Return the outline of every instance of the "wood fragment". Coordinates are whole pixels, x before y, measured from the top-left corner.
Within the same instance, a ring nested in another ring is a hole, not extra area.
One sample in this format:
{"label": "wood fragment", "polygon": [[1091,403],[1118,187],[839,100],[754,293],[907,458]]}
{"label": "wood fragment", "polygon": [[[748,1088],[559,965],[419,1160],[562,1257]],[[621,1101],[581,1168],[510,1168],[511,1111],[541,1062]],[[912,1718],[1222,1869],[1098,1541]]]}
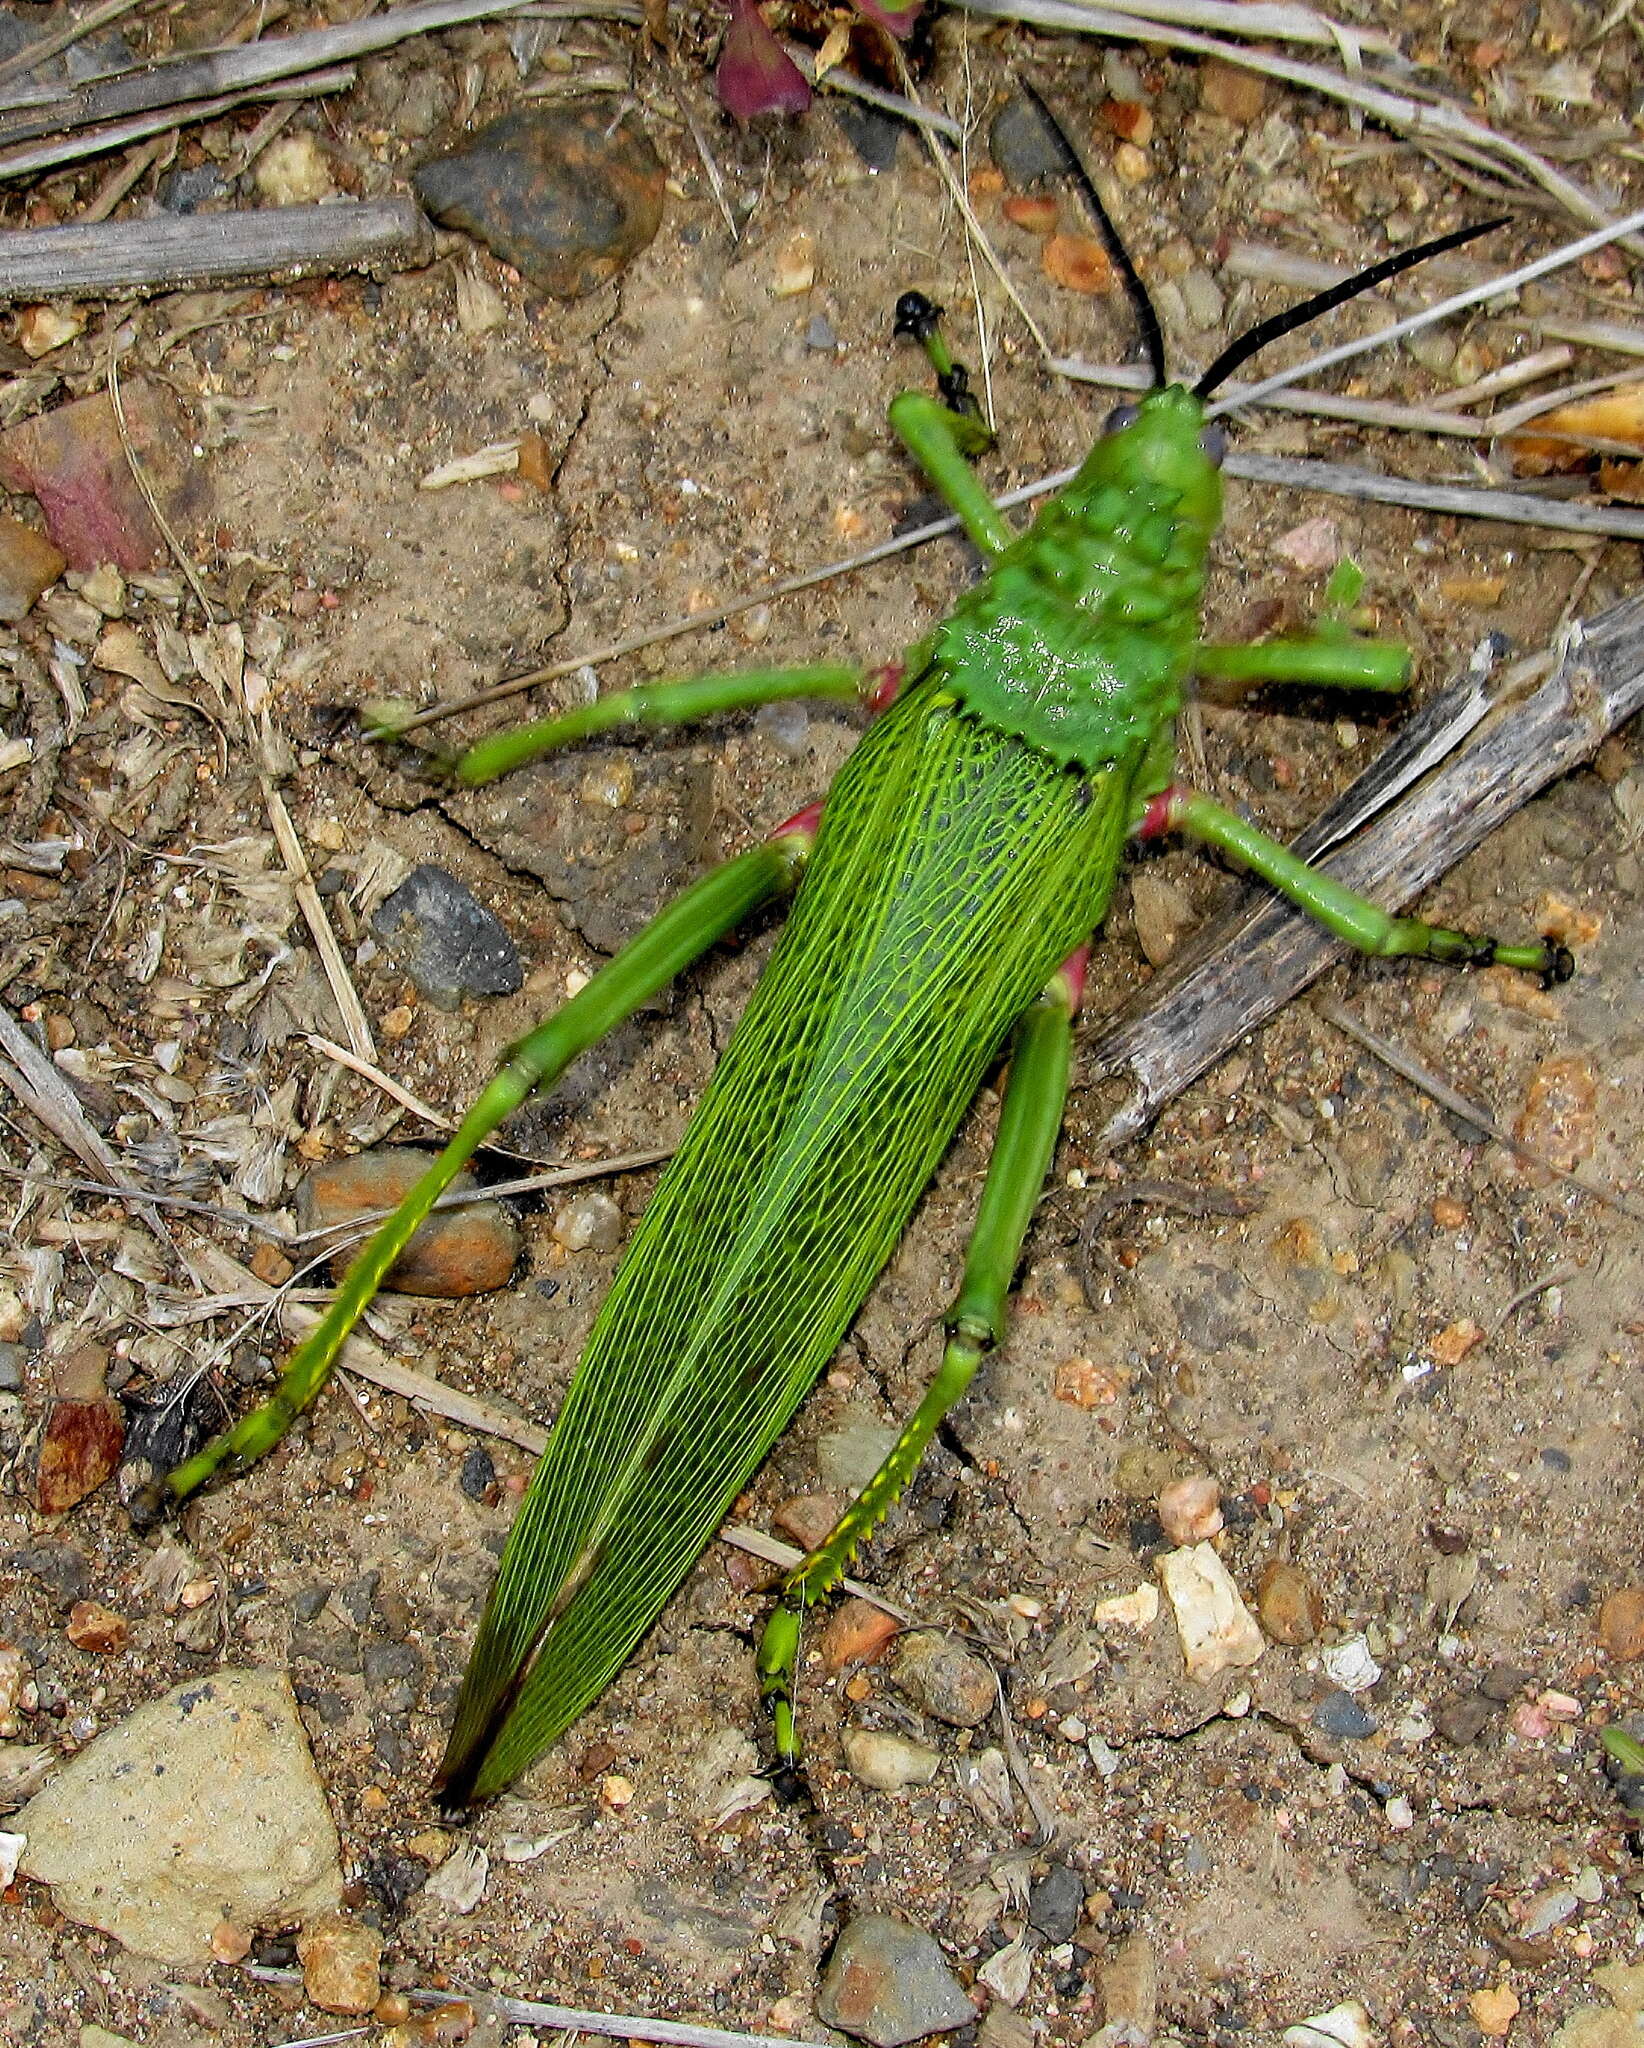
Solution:
{"label": "wood fragment", "polygon": [[425,1102],[393,1079],[369,1060],[318,1033],[304,1033],[307,1043],[322,1054],[373,1083],[398,1104],[436,1129],[448,1131],[454,1128],[452,1119]]}
{"label": "wood fragment", "polygon": [[[213,99],[163,106],[157,111],[89,130],[63,133],[51,130],[52,140],[26,143],[0,153],[0,182],[31,175],[120,148],[186,124],[208,121],[242,106],[295,95],[313,97],[350,89],[358,78],[353,68],[344,66],[310,73],[274,86],[259,87]],[[194,224],[211,216],[191,215],[187,222]]]}
{"label": "wood fragment", "polygon": [[0,82],[27,75],[79,42],[98,32],[142,4],[142,0],[101,0],[101,4],[92,7],[62,27],[28,44],[0,63]]}
{"label": "wood fragment", "polygon": [[[530,1422],[390,1358],[372,1339],[357,1332],[346,1339],[337,1361],[362,1379],[415,1402],[459,1424],[508,1441],[536,1456],[547,1442],[547,1432]],[[251,1301],[274,1305],[288,1334],[300,1338],[321,1321],[322,1310],[289,1300],[285,1292],[259,1280],[250,1270],[219,1247],[197,1239],[186,1255],[198,1281]]]}
{"label": "wood fragment", "polygon": [[[256,280],[285,280],[310,274],[407,269],[430,261],[434,241],[427,221],[411,198],[396,197],[370,201],[342,201],[15,231],[0,235],[0,299],[29,302],[76,294],[96,296],[206,288]],[[135,176],[140,177],[153,159],[145,151],[134,158]]]}
{"label": "wood fragment", "polygon": [[[1223,274],[1256,282],[1276,283],[1301,292],[1313,293],[1345,281],[1354,272],[1351,265],[1338,264],[1261,243],[1234,241],[1222,266]],[[1493,311],[1491,316],[1539,337],[1634,356],[1644,355],[1644,325],[1613,320],[1573,322],[1556,315],[1528,316],[1510,305]],[[1491,267],[1454,255],[1434,259],[1422,268],[1426,278],[1466,285],[1480,284],[1492,277]],[[1384,288],[1395,302],[1419,303],[1419,289],[1396,280]]]}
{"label": "wood fragment", "polygon": [[[1407,903],[1479,844],[1534,794],[1591,756],[1607,734],[1644,706],[1644,599],[1630,598],[1564,634],[1548,678],[1524,698],[1497,702],[1463,745],[1432,771],[1410,798],[1364,822],[1366,784],[1381,802],[1390,778],[1432,735],[1432,722],[1477,688],[1476,677],[1461,677],[1399,733],[1385,754],[1294,845],[1305,856],[1336,843],[1347,819],[1355,836],[1320,865],[1339,880],[1390,907]],[[1137,1134],[1196,1077],[1350,950],[1343,942],[1269,891],[1250,888],[1153,982],[1119,1009],[1086,1052],[1083,1079],[1124,1077],[1131,1093],[1102,1131],[1103,1143],[1114,1145]]]}
{"label": "wood fragment", "polygon": [[1588,499],[1559,500],[1525,490],[1493,489],[1461,484],[1433,484],[1395,477],[1349,465],[1257,454],[1233,454],[1224,463],[1225,474],[1253,482],[1321,492],[1362,502],[1381,503],[1577,534],[1644,540],[1644,512]]}
{"label": "wood fragment", "polygon": [[[15,94],[0,115],[0,144],[62,133],[231,95],[245,95],[280,81],[281,91],[264,97],[286,97],[298,75],[344,65],[412,38],[518,12],[528,0],[416,0],[411,3],[342,24],[134,66],[69,89],[36,89]],[[629,0],[529,0],[535,15],[559,19],[600,18],[641,23],[642,11]],[[201,119],[197,112],[179,118]]]}

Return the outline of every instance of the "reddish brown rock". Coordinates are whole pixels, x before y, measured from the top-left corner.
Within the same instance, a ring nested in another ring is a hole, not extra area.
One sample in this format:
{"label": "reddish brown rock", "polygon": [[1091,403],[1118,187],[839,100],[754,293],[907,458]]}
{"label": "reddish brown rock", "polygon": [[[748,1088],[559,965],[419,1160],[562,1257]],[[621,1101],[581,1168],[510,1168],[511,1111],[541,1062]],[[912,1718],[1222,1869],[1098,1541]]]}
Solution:
{"label": "reddish brown rock", "polygon": [[900,1628],[894,1617],[855,1596],[840,1602],[831,1613],[822,1633],[820,1647],[824,1670],[833,1675],[851,1664],[878,1662]]}
{"label": "reddish brown rock", "polygon": [[523,109],[491,123],[451,154],[423,166],[413,181],[418,197],[436,221],[470,233],[549,295],[566,299],[584,296],[615,277],[656,235],[661,219],[667,172],[649,142],[636,127],[613,119],[602,102]]}
{"label": "reddish brown rock", "polygon": [[[517,1227],[501,1203],[485,1202],[436,1213],[416,1233],[383,1284],[389,1291],[447,1299],[495,1290],[509,1283],[521,1249]],[[397,1205],[437,1156],[414,1147],[381,1147],[346,1159],[327,1162],[312,1170],[298,1197],[303,1230],[331,1229]],[[357,1247],[351,1244],[335,1254],[331,1270],[340,1279]],[[452,1185],[455,1192],[475,1187],[473,1175],[462,1174]]]}
{"label": "reddish brown rock", "polygon": [[1630,1662],[1644,1659],[1644,1586],[1635,1585],[1622,1588],[1610,1594],[1603,1603],[1599,1613],[1598,1630],[1600,1642],[1613,1659]]}
{"label": "reddish brown rock", "polygon": [[1269,96],[1268,82],[1257,73],[1219,60],[1212,60],[1200,66],[1200,101],[1207,110],[1241,126],[1252,125],[1265,110]]}
{"label": "reddish brown rock", "polygon": [[62,1514],[101,1485],[117,1467],[124,1443],[124,1417],[119,1403],[112,1399],[58,1400],[53,1404],[40,1448],[36,1480],[36,1505],[42,1514]]}
{"label": "reddish brown rock", "polygon": [[[0,434],[0,486],[34,495],[40,504],[51,540],[75,569],[90,569],[109,561],[128,571],[148,568],[165,553],[165,542],[134,479],[109,396],[100,392],[20,423]],[[188,524],[203,507],[203,474],[195,471],[180,406],[164,388],[134,377],[122,386],[122,402],[132,449],[172,524]]]}
{"label": "reddish brown rock", "polygon": [[0,622],[13,625],[25,617],[44,590],[59,578],[67,566],[66,558],[43,533],[15,519],[0,516]]}
{"label": "reddish brown rock", "polygon": [[807,1552],[820,1546],[831,1533],[843,1509],[844,1503],[840,1496],[824,1492],[790,1497],[775,1510],[772,1518],[774,1527]]}
{"label": "reddish brown rock", "polygon": [[93,1654],[106,1654],[123,1649],[129,1640],[129,1623],[125,1617],[94,1601],[82,1600],[74,1603],[67,1620],[66,1635],[75,1647]]}
{"label": "reddish brown rock", "polygon": [[1257,1604],[1262,1627],[1272,1641],[1289,1646],[1313,1642],[1324,1622],[1323,1601],[1309,1577],[1296,1565],[1276,1558],[1265,1567],[1258,1585]]}

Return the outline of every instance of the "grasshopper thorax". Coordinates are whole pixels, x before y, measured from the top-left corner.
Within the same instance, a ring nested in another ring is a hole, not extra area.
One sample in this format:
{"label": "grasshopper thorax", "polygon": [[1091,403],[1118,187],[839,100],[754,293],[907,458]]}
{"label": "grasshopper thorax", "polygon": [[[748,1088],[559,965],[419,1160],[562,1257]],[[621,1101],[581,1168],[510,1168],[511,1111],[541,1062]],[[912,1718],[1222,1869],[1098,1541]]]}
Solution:
{"label": "grasshopper thorax", "polygon": [[1043,750],[1059,763],[1087,771],[1139,761],[1160,728],[1176,716],[1194,643],[1209,544],[1221,519],[1220,435],[1205,426],[1203,402],[1179,383],[1156,389],[1115,415],[1066,490],[1042,509],[1032,525],[958,607],[937,635],[935,651],[956,696],[974,712]]}

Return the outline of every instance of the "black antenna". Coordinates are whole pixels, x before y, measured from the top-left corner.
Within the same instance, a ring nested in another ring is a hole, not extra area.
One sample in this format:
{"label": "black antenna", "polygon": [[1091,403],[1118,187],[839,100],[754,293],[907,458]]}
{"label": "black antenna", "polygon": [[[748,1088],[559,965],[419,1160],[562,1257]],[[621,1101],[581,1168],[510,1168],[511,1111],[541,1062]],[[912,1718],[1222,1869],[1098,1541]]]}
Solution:
{"label": "black antenna", "polygon": [[1024,77],[1020,82],[1039,113],[1060,154],[1065,171],[1075,183],[1100,228],[1105,247],[1120,275],[1135,313],[1151,368],[1155,387],[1161,387],[1167,382],[1164,343],[1158,316],[1116,226],[1103,203],[1091,175],[1067,133],[1036,86]]}
{"label": "black antenna", "polygon": [[1204,373],[1193,389],[1200,399],[1206,399],[1239,365],[1270,343],[1293,332],[1340,305],[1436,255],[1450,251],[1509,223],[1506,216],[1449,233],[1389,257],[1340,283],[1260,323],[1229,344]]}

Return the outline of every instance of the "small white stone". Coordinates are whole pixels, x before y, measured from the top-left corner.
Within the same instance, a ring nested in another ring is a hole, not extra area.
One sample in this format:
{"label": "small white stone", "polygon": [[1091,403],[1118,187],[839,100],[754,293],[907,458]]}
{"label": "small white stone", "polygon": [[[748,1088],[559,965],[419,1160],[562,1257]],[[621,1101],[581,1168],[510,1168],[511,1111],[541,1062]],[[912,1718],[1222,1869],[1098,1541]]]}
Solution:
{"label": "small white stone", "polygon": [[1357,1999],[1342,2003],[1326,2012],[1312,2016],[1288,2028],[1282,2036],[1283,2048],[1375,2048],[1375,2036],[1366,2007]]}
{"label": "small white stone", "polygon": [[1323,1652],[1321,1658],[1324,1669],[1336,1686],[1350,1693],[1357,1693],[1372,1688],[1382,1675],[1381,1666],[1377,1663],[1363,1633],[1347,1637]]}
{"label": "small white stone", "polygon": [[1266,1640],[1213,1546],[1207,1542],[1173,1551],[1158,1559],[1158,1570],[1175,1616],[1189,1679],[1204,1684],[1226,1669],[1253,1665],[1263,1654]]}
{"label": "small white stone", "polygon": [[1414,1810],[1409,1800],[1401,1795],[1388,1800],[1384,1808],[1384,1817],[1389,1827],[1395,1831],[1405,1831],[1413,1827],[1415,1820]]}

